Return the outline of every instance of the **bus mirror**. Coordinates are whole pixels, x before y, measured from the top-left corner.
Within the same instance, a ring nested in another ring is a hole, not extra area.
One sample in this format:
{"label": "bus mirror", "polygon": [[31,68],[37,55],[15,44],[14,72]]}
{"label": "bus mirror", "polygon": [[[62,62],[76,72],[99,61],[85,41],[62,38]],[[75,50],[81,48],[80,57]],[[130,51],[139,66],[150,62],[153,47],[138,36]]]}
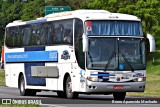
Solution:
{"label": "bus mirror", "polygon": [[83,36],[83,52],[88,52],[88,39],[87,35],[83,34],[82,38]]}
{"label": "bus mirror", "polygon": [[155,52],[156,50],[155,41],[154,37],[150,34],[147,34],[147,37],[149,41],[150,47],[150,52]]}

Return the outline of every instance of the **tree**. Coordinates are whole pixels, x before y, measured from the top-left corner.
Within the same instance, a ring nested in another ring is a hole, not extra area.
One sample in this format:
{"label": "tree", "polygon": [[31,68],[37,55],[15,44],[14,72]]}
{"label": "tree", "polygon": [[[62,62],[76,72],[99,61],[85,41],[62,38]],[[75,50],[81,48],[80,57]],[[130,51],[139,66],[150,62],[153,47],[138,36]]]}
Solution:
{"label": "tree", "polygon": [[35,0],[37,1],[33,1],[26,3],[28,4],[25,4],[23,11],[22,9],[22,14],[21,19],[24,20],[31,20],[35,19],[39,17],[43,17],[44,15],[44,10],[45,4],[44,0]]}

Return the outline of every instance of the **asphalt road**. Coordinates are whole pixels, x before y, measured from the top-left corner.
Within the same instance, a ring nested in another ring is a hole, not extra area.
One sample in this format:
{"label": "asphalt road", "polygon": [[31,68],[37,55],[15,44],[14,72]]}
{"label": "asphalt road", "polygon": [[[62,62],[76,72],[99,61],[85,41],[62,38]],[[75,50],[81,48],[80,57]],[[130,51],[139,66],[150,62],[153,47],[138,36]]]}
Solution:
{"label": "asphalt road", "polygon": [[[3,103],[5,103],[9,100],[10,102],[8,103],[17,104],[39,104],[45,107],[82,107],[82,106],[85,107],[106,107],[106,103],[107,105],[107,107],[114,107],[118,106],[120,107],[124,107],[124,103],[126,107],[138,107],[136,106],[145,107],[159,107],[160,105],[160,98],[154,98],[140,97],[136,97],[126,96],[125,100],[123,101],[114,101],[112,95],[85,95],[81,94],[78,99],[72,99],[58,98],[57,94],[56,93],[51,91],[45,92],[46,91],[40,92],[38,92],[36,96],[20,96],[19,91],[19,90],[15,88],[11,88],[4,86],[0,86],[0,98]],[[126,104],[127,103],[129,104]]]}

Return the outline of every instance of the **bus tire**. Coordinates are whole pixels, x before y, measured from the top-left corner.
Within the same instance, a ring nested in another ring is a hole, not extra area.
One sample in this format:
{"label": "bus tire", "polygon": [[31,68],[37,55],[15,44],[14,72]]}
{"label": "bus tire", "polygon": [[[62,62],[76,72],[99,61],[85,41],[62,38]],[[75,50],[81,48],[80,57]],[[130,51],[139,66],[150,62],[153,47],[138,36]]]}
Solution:
{"label": "bus tire", "polygon": [[58,97],[62,98],[66,98],[67,97],[65,93],[66,92],[60,91],[57,92]]}
{"label": "bus tire", "polygon": [[126,93],[127,92],[114,92],[113,94],[114,100],[123,101],[125,99]]}
{"label": "bus tire", "polygon": [[25,82],[23,74],[20,78],[19,85],[20,94],[23,96],[27,96],[29,92],[29,91],[25,89]]}
{"label": "bus tire", "polygon": [[78,93],[76,92],[72,92],[72,83],[70,75],[69,77],[68,75],[65,86],[65,91],[67,98],[71,99],[75,99],[78,98]]}
{"label": "bus tire", "polygon": [[20,94],[23,96],[35,96],[36,95],[36,91],[34,90],[25,89],[25,82],[23,74],[20,78],[20,79],[19,83],[20,81],[19,86]]}

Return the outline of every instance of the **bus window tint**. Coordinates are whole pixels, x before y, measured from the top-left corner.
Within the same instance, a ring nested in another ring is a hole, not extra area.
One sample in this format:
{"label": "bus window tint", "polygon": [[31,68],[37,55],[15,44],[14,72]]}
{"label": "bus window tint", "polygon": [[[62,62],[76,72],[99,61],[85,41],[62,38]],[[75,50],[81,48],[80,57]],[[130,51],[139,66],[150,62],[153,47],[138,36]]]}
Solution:
{"label": "bus window tint", "polygon": [[31,29],[29,27],[26,27],[25,29],[24,27],[24,31],[23,35],[24,33],[23,38],[23,43],[26,47],[30,42],[31,36]]}
{"label": "bus window tint", "polygon": [[11,45],[18,46],[18,42],[16,41],[18,41],[19,33],[19,29],[16,27],[10,27],[6,29],[7,38],[6,41],[8,47],[13,46]]}
{"label": "bus window tint", "polygon": [[61,23],[62,22],[55,22],[55,29],[56,37],[55,35],[54,41],[55,43],[60,44],[62,40],[62,33],[63,27]]}
{"label": "bus window tint", "polygon": [[68,44],[72,45],[73,43],[73,19],[69,19],[61,21],[56,21],[44,22],[31,24],[19,26],[6,28],[6,45],[9,47],[17,47],[28,46],[45,45],[49,45],[64,44]]}
{"label": "bus window tint", "polygon": [[[52,36],[53,37],[54,41],[53,39],[54,44],[73,44],[73,20],[63,20],[65,21],[61,21],[53,22],[52,25]],[[52,40],[52,39],[53,38],[50,39],[48,40]]]}
{"label": "bus window tint", "polygon": [[46,36],[46,25],[45,24],[41,26],[43,26],[43,28],[41,30],[41,35],[40,42],[43,46],[46,42],[45,38]]}
{"label": "bus window tint", "polygon": [[10,36],[10,31],[9,33],[10,29],[11,28],[6,28],[6,41],[5,41],[8,47],[11,47],[13,45],[12,42],[12,36]]}
{"label": "bus window tint", "polygon": [[67,20],[69,21],[64,21],[63,24],[64,24],[63,37],[63,41],[64,43],[68,43],[72,44],[73,40],[72,36],[73,34],[73,22],[72,24],[71,20]]}

